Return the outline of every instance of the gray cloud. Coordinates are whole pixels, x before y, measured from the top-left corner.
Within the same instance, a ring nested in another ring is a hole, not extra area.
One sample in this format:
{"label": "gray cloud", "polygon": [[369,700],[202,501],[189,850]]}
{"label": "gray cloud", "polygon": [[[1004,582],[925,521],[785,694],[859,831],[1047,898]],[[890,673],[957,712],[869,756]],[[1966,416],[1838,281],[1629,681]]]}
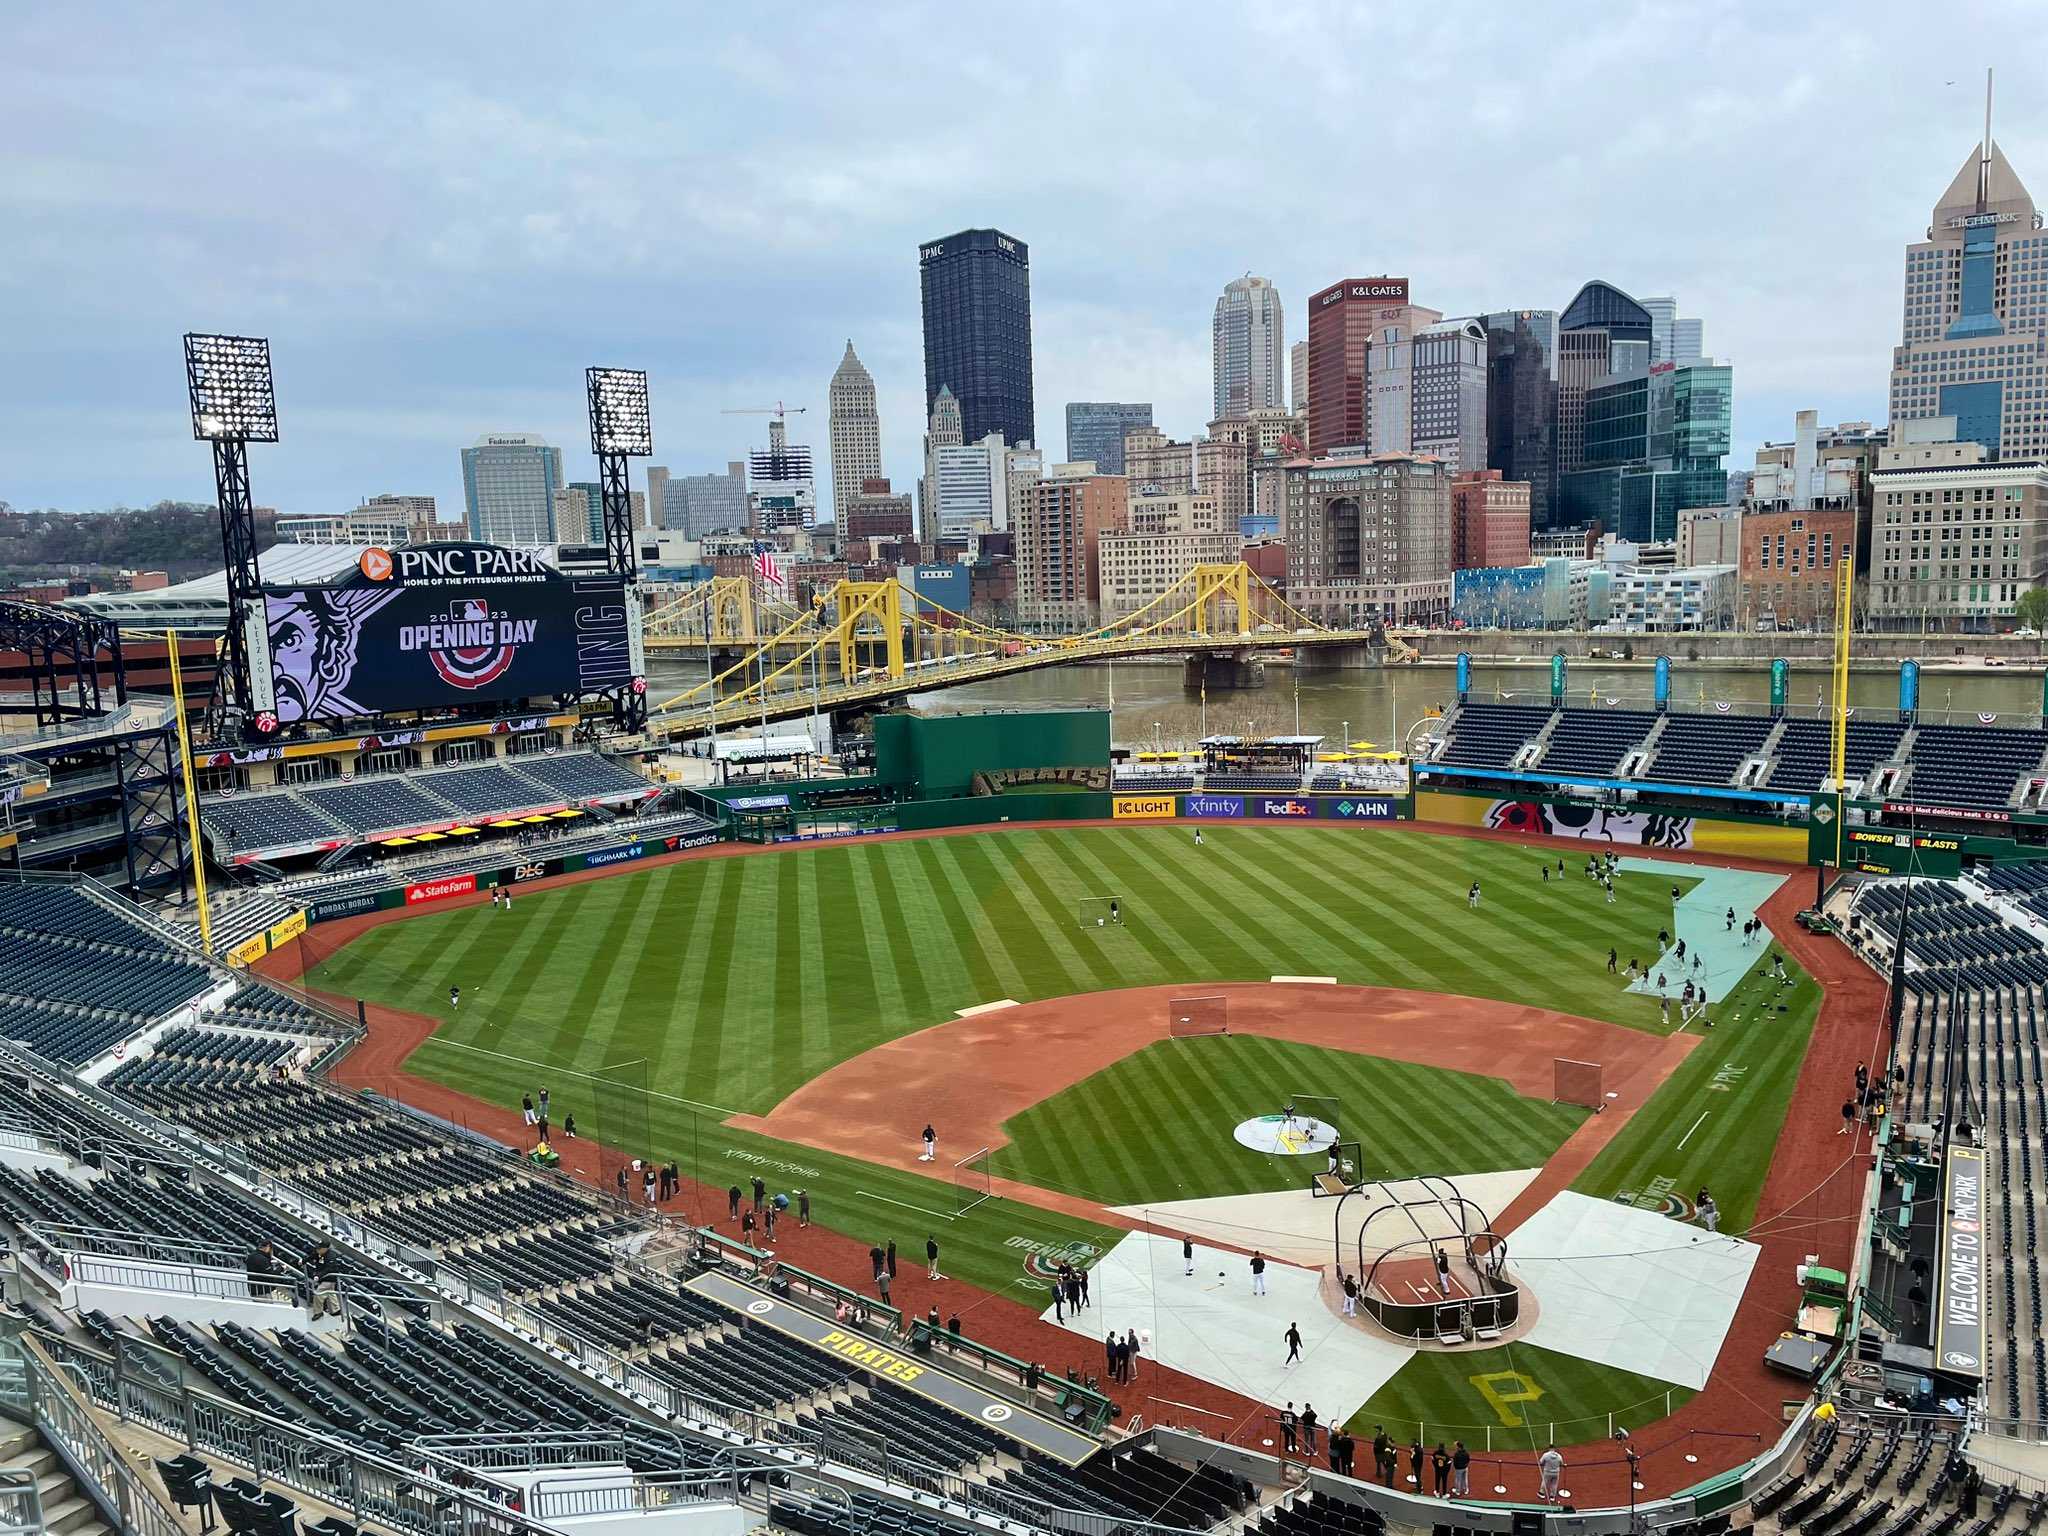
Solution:
{"label": "gray cloud", "polygon": [[2048,9],[1978,0],[1930,13],[1904,4],[1495,6],[1042,4],[993,12],[933,4],[819,5],[782,15],[628,3],[597,16],[536,4],[255,8],[19,5],[0,73],[0,285],[10,366],[0,372],[0,498],[70,507],[210,493],[208,465],[184,423],[177,335],[189,327],[263,331],[276,341],[285,442],[256,456],[258,498],[295,510],[330,508],[377,488],[459,496],[458,448],[485,429],[547,430],[584,474],[579,369],[595,360],[650,369],[660,460],[681,471],[716,467],[763,435],[758,418],[719,415],[722,406],[810,404],[801,432],[823,449],[825,383],[849,335],[878,377],[888,474],[915,479],[922,391],[915,246],[965,225],[997,223],[1032,245],[1039,437],[1061,452],[1066,399],[1151,399],[1170,431],[1196,431],[1207,416],[1209,307],[1224,280],[1250,269],[1279,282],[1298,339],[1308,292],[1343,275],[1395,271],[1446,313],[1561,304],[1590,275],[1678,298],[1737,371],[1738,461],[1806,404],[1831,417],[1881,417],[1904,247],[1974,139],[1983,62],[2012,60],[1997,131],[2018,171],[2048,197],[2048,136],[2020,64],[2048,45]]}

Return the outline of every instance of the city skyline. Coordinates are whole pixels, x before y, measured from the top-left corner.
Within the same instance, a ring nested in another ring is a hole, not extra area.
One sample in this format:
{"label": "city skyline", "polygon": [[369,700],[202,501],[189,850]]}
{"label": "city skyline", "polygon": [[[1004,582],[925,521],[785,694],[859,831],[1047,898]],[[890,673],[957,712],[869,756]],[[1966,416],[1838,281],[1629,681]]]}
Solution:
{"label": "city skyline", "polygon": [[[938,231],[996,226],[1031,245],[1037,442],[1050,449],[1067,400],[1151,400],[1163,431],[1186,438],[1210,417],[1215,293],[1247,268],[1270,278],[1289,310],[1348,273],[1405,272],[1419,301],[1452,316],[1562,307],[1592,278],[1644,297],[1675,293],[1737,373],[1733,465],[1804,406],[1830,419],[1882,419],[1898,317],[1898,257],[1979,129],[1979,61],[1933,63],[1904,7],[1832,8],[1771,25],[1772,48],[1800,65],[1764,92],[1732,93],[1767,13],[1741,11],[1712,37],[1679,39],[1644,16],[1617,17],[1600,42],[1659,80],[1659,107],[1625,143],[1553,112],[1497,59],[1539,53],[1555,19],[1449,7],[1425,20],[1282,8],[1261,24],[1329,103],[1299,121],[1279,89],[1244,113],[1223,158],[1249,167],[1272,136],[1306,132],[1369,85],[1385,100],[1354,146],[1359,163],[1430,154],[1435,218],[1388,221],[1372,203],[1220,226],[1193,213],[1217,158],[1191,149],[1209,103],[1195,86],[1224,45],[1188,28],[1162,49],[1142,7],[1099,31],[1103,58],[1023,90],[977,68],[927,83],[924,112],[852,107],[844,87],[808,105],[794,81],[829,58],[840,81],[898,65],[925,49],[914,8],[881,19],[824,13],[789,68],[756,51],[737,24],[688,47],[641,12],[653,35],[621,68],[636,103],[683,57],[707,71],[704,104],[616,114],[572,90],[541,100],[504,83],[511,41],[447,18],[418,18],[403,57],[368,53],[332,18],[262,16],[242,35],[242,96],[207,91],[207,38],[224,8],[170,19],[121,7],[89,22],[53,7],[30,11],[5,79],[16,147],[4,185],[26,236],[0,261],[0,285],[16,296],[0,433],[0,500],[73,509],[210,495],[208,465],[182,428],[177,335],[198,326],[271,336],[284,441],[254,456],[257,499],[290,512],[345,510],[365,483],[460,499],[459,450],[481,435],[531,429],[563,448],[566,479],[590,479],[578,378],[593,359],[649,370],[657,461],[677,475],[711,473],[765,445],[760,420],[718,413],[780,398],[825,417],[829,376],[850,335],[877,382],[883,473],[904,487],[917,479],[924,417],[916,249]],[[1411,85],[1370,81],[1345,39],[1477,69],[1473,111],[1451,143],[1413,141],[1399,102],[1428,97],[1430,64]],[[1782,239],[1808,196],[1792,167],[1843,160],[1884,168],[1815,241]],[[1994,58],[2048,42],[2048,17],[1967,5],[1947,23],[1969,51]],[[2048,176],[2048,130],[2018,87],[2002,93],[1995,133],[2022,180]],[[1111,165],[1082,152],[1115,122],[1120,142],[1156,162],[1138,208]],[[1136,123],[1095,88],[1142,65],[1155,110]],[[973,21],[949,40],[955,57],[997,58],[999,30]],[[1472,242],[1451,218],[1466,203],[1516,239]],[[558,66],[572,77],[596,61],[562,29]],[[402,128],[372,103],[414,102],[419,119]],[[132,36],[132,52],[107,53],[99,28]],[[822,418],[791,433],[825,447]],[[739,115],[752,99],[789,111]]]}

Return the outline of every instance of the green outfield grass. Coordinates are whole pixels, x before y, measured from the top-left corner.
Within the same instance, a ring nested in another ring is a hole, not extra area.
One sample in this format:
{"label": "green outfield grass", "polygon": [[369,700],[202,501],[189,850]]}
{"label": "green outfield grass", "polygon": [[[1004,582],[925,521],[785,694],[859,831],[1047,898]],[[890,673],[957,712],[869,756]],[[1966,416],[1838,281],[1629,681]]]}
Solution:
{"label": "green outfield grass", "polygon": [[[1263,979],[1283,973],[1490,997],[1656,1030],[1657,1006],[1604,973],[1607,946],[1648,953],[1671,915],[1667,878],[1621,875],[1614,906],[1579,875],[1540,882],[1541,855],[1509,843],[1406,831],[1208,826],[1200,849],[1184,827],[1045,829],[796,849],[755,857],[691,861],[521,896],[509,913],[484,904],[374,928],[317,970],[315,985],[437,1016],[450,1037],[580,1069],[644,1055],[671,1093],[758,1113],[835,1063],[967,1007],[1006,997],[1022,1001],[1136,985]],[[1115,894],[1123,900],[1123,927],[1081,929],[1080,899]],[[1483,884],[1482,910],[1467,911],[1465,891],[1475,877]],[[464,988],[459,1019],[446,1006],[450,984]]]}
{"label": "green outfield grass", "polygon": [[1014,1117],[1005,1126],[1011,1144],[997,1155],[1002,1176],[1116,1205],[1298,1188],[1325,1165],[1323,1157],[1256,1153],[1232,1139],[1232,1129],[1244,1120],[1277,1112],[1296,1094],[1315,1093],[1337,1098],[1340,1133],[1363,1144],[1364,1170],[1370,1177],[1409,1177],[1426,1172],[1474,1173],[1541,1166],[1585,1117],[1586,1110],[1523,1098],[1498,1079],[1261,1037],[1211,1036],[1156,1043]]}
{"label": "green outfield grass", "polygon": [[[1347,1422],[1355,1435],[1368,1440],[1378,1423],[1403,1446],[1402,1473],[1407,1473],[1406,1446],[1410,1436],[1421,1436],[1427,1449],[1462,1438],[1475,1455],[1491,1450],[1525,1457],[1549,1444],[1568,1445],[1606,1437],[1612,1423],[1633,1429],[1665,1417],[1695,1395],[1687,1388],[1522,1343],[1473,1353],[1419,1353]],[[1493,1480],[1474,1469],[1473,1495],[1489,1499]]]}

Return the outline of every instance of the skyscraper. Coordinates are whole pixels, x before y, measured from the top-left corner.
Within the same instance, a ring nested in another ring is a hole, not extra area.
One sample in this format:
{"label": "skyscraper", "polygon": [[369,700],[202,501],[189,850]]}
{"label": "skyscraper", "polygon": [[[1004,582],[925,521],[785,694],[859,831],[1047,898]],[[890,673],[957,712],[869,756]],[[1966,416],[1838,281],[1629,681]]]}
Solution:
{"label": "skyscraper", "polygon": [[996,229],[972,229],[923,245],[919,252],[928,413],[936,407],[941,387],[949,387],[960,403],[963,437],[972,442],[996,431],[1010,444],[1035,440],[1028,246]]}
{"label": "skyscraper", "polygon": [[1376,332],[1391,326],[1413,335],[1417,313],[1426,314],[1428,324],[1442,317],[1436,311],[1414,311],[1409,304],[1409,286],[1407,278],[1380,277],[1344,280],[1317,293],[1309,300],[1307,371],[1310,399],[1307,411],[1309,453],[1323,455],[1340,446],[1364,446],[1368,441],[1370,415],[1366,371],[1366,349]]}
{"label": "skyscraper", "polygon": [[1521,310],[1488,314],[1483,319],[1487,334],[1487,463],[1510,482],[1526,482],[1530,488],[1531,526],[1539,530],[1552,525],[1555,502],[1558,389],[1558,314],[1550,310]]}
{"label": "skyscraper", "polygon": [[865,481],[881,477],[881,443],[874,379],[856,355],[850,338],[842,359],[831,380],[828,391],[829,431],[835,525],[840,522],[847,504],[860,493]]}
{"label": "skyscraper", "polygon": [[816,507],[812,456],[809,446],[787,443],[785,421],[777,418],[769,423],[769,448],[750,453],[749,472],[754,531],[765,532],[783,528],[810,528],[815,525]]}
{"label": "skyscraper", "polygon": [[1309,398],[1308,377],[1308,343],[1304,340],[1293,344],[1289,350],[1290,396],[1290,409],[1292,414],[1306,418]]}
{"label": "skyscraper", "polygon": [[942,385],[933,404],[924,441],[924,472],[918,484],[919,524],[920,535],[927,540],[936,537],[938,509],[937,455],[940,449],[960,446],[964,441],[960,404],[949,386]]}
{"label": "skyscraper", "polygon": [[1420,330],[1414,338],[1409,412],[1410,442],[1399,446],[1442,459],[1452,474],[1486,468],[1487,394],[1488,373],[1486,331],[1477,318],[1441,320]]}
{"label": "skyscraper", "polygon": [[[473,541],[505,545],[526,545],[555,542],[554,493],[565,485],[560,451],[535,434],[497,433],[480,436],[474,445],[461,453],[468,532]],[[572,530],[570,538],[581,540],[583,529]]]}
{"label": "skyscraper", "polygon": [[1069,462],[1093,461],[1102,474],[1124,474],[1124,435],[1132,427],[1150,427],[1153,423],[1151,403],[1093,402],[1071,402],[1066,405],[1066,457]]}
{"label": "skyscraper", "polygon": [[1212,339],[1214,418],[1243,417],[1252,409],[1284,404],[1281,394],[1286,353],[1283,307],[1277,289],[1266,279],[1248,274],[1227,284],[1215,305]]}
{"label": "skyscraper", "polygon": [[1987,129],[1986,140],[1967,158],[1935,207],[1926,238],[1907,246],[1901,344],[1895,348],[1890,384],[1893,423],[1937,416],[1956,417],[1956,440],[1983,443],[1989,461],[2036,457],[2048,450],[2048,237],[2034,203]]}
{"label": "skyscraper", "polygon": [[1732,368],[1705,360],[1692,364],[1650,363],[1592,384],[1582,400],[1583,440],[1579,467],[1560,475],[1559,498],[1570,522],[1598,520],[1604,529],[1636,543],[1675,540],[1680,510],[1721,504],[1726,484],[1725,458],[1731,441]]}
{"label": "skyscraper", "polygon": [[1641,304],[1651,317],[1651,362],[1691,363],[1701,361],[1703,356],[1703,321],[1678,316],[1676,298],[1666,296],[1642,299]]}
{"label": "skyscraper", "polygon": [[1639,302],[1610,284],[1596,280],[1585,283],[1559,319],[1558,394],[1556,467],[1560,478],[1581,468],[1585,457],[1587,391],[1605,380],[1645,369],[1651,364],[1652,316]]}

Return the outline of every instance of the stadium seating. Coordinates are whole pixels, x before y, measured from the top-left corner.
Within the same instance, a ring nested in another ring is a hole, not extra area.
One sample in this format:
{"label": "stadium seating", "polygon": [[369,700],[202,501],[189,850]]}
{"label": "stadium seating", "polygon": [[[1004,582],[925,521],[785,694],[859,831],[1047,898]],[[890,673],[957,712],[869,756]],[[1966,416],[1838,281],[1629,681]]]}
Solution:
{"label": "stadium seating", "polygon": [[590,751],[487,762],[412,775],[374,777],[216,798],[203,806],[203,822],[216,840],[231,850],[243,853],[323,841],[362,839],[403,828],[424,827],[567,804],[586,805],[646,798],[654,787],[627,767]]}
{"label": "stadium seating", "polygon": [[553,789],[556,798],[582,803],[646,794],[651,787],[642,776],[596,753],[582,752],[551,756],[528,757],[511,760],[509,764],[520,776]]}
{"label": "stadium seating", "polygon": [[1658,717],[1647,711],[1612,709],[1564,709],[1536,770],[1545,774],[1612,778],[1618,771],[1625,755],[1648,736]]}
{"label": "stadium seating", "polygon": [[204,825],[227,849],[238,851],[316,843],[352,835],[347,825],[288,791],[232,797],[206,804],[201,812]]}
{"label": "stadium seating", "polygon": [[1903,792],[1893,797],[1918,804],[1988,807],[2007,807],[2022,776],[2036,773],[2048,748],[2048,731],[1943,725],[1927,725],[1917,728],[1911,751],[1912,768]]}
{"label": "stadium seating", "polygon": [[1433,761],[1445,765],[1475,767],[1508,767],[1517,753],[1545,727],[1553,712],[1548,707],[1497,703],[1467,703],[1460,706],[1448,725],[1448,743]]}
{"label": "stadium seating", "polygon": [[1302,777],[1298,774],[1254,773],[1244,772],[1211,772],[1202,776],[1202,787],[1209,790],[1290,793],[1298,792],[1302,785]]}
{"label": "stadium seating", "polygon": [[[1856,893],[1851,910],[1851,941],[1865,957],[1888,969],[1893,948],[1903,935],[1907,959],[1889,1105],[1895,1125],[1927,1124],[1974,1139],[1989,1150],[2003,1176],[1986,1182],[1989,1227],[1985,1318],[1990,1359],[1986,1385],[1994,1414],[2033,1419],[2048,1409],[2048,1303],[2044,1303],[2038,1248],[2039,1225],[2048,1217],[2048,1080],[2044,1080],[2043,1028],[2048,1025],[2048,949],[2028,924],[2048,887],[2048,878],[2019,866],[1964,883],[1928,880],[1867,884]],[[1921,1300],[1903,1321],[1908,1342],[1928,1343],[1924,1286]],[[1912,1201],[1896,1195],[1889,1205],[1900,1223]],[[1978,889],[1992,896],[1995,906],[1976,899]]]}
{"label": "stadium seating", "polygon": [[416,786],[411,779],[386,776],[325,785],[298,792],[305,803],[359,834],[372,835],[377,832],[448,821],[453,807]]}
{"label": "stadium seating", "polygon": [[[1829,771],[1832,722],[1817,719],[1787,718],[1783,734],[1774,750],[1772,769],[1763,782],[1767,787],[1801,793],[1816,792]],[[1851,780],[1864,779],[1874,767],[1891,759],[1908,727],[1898,722],[1850,720],[1846,733],[1846,770]]]}
{"label": "stadium seating", "polygon": [[1742,761],[1761,750],[1775,723],[1769,717],[1701,714],[1693,715],[1671,714],[1657,741],[1649,770],[1636,776],[1647,781],[1696,785],[1729,785]]}

